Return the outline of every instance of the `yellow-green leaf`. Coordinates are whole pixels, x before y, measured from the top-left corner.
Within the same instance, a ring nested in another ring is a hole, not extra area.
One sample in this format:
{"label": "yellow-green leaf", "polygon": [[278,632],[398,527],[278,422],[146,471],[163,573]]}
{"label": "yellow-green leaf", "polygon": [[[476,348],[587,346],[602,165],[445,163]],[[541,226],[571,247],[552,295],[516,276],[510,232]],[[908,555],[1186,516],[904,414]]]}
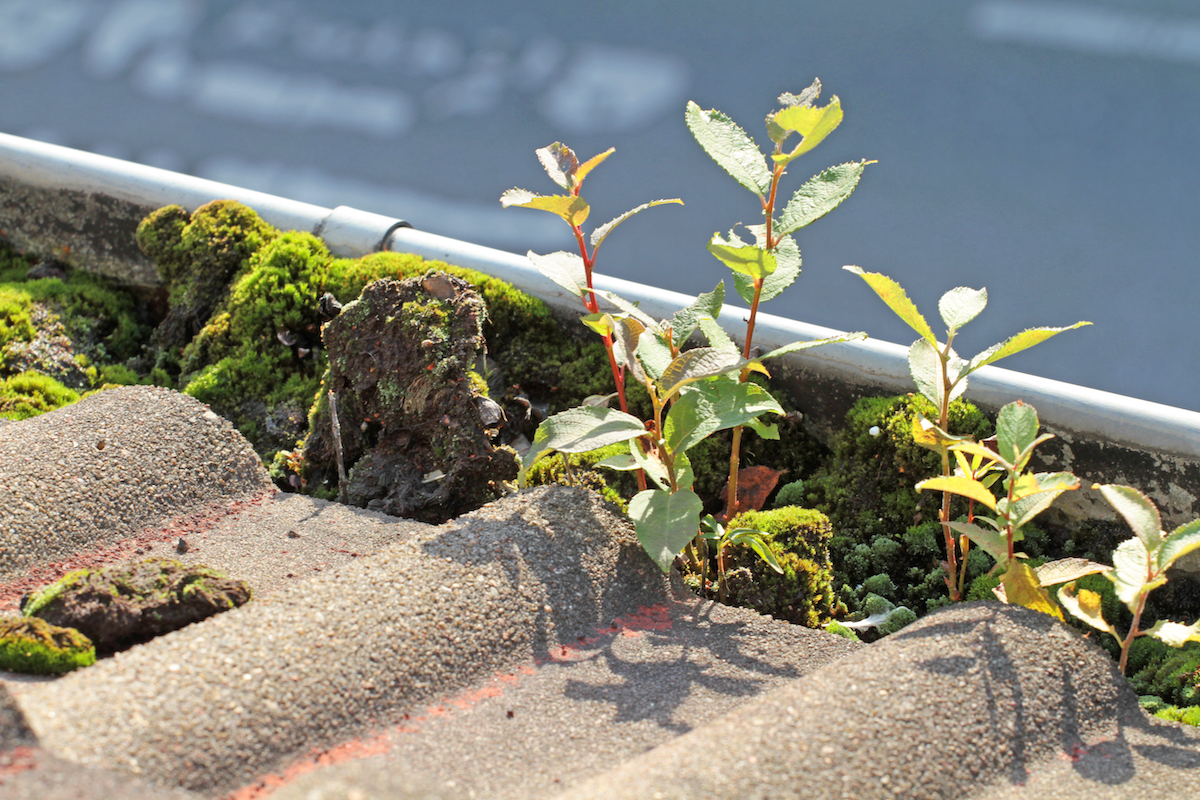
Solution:
{"label": "yellow-green leaf", "polygon": [[1073,581],[1060,588],[1057,594],[1060,602],[1070,613],[1095,628],[1109,633],[1120,640],[1119,633],[1103,618],[1101,594],[1086,590],[1081,590],[1076,593],[1076,585]]}
{"label": "yellow-green leaf", "polygon": [[907,324],[932,346],[937,348],[937,340],[928,324],[901,286],[890,278],[881,274],[867,272],[856,266],[845,266],[844,269],[862,277],[883,301]]}
{"label": "yellow-green leaf", "polygon": [[1021,561],[1015,561],[1010,564],[1002,579],[1007,601],[1046,614],[1063,621],[1061,609],[1041,585],[1033,569]]}
{"label": "yellow-green leaf", "polygon": [[504,207],[514,206],[532,208],[548,211],[557,215],[573,226],[581,225],[587,219],[590,209],[589,205],[581,197],[569,195],[536,195],[523,189],[510,189],[501,196],[501,202]]}
{"label": "yellow-green leaf", "polygon": [[982,483],[969,477],[963,476],[940,476],[920,482],[916,486],[917,491],[946,491],[977,501],[992,510],[996,510],[996,499]]}
{"label": "yellow-green leaf", "polygon": [[843,118],[843,113],[838,96],[834,96],[826,106],[796,105],[783,109],[771,116],[771,123],[786,131],[799,133],[803,137],[800,143],[789,153],[772,155],[776,163],[786,164],[803,154],[813,149],[839,125]]}

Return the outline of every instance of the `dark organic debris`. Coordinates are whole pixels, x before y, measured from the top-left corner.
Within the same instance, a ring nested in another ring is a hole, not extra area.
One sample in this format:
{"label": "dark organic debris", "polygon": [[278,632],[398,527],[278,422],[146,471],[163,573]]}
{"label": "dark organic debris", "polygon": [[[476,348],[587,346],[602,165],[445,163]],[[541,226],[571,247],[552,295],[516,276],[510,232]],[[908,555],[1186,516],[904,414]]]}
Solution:
{"label": "dark organic debris", "polygon": [[251,588],[243,581],[229,579],[216,570],[200,565],[185,566],[171,559],[149,559],[138,563],[117,565],[97,570],[78,570],[31,596],[22,606],[22,613],[43,619],[54,625],[77,629],[91,640],[99,653],[114,652],[242,605],[251,599]]}

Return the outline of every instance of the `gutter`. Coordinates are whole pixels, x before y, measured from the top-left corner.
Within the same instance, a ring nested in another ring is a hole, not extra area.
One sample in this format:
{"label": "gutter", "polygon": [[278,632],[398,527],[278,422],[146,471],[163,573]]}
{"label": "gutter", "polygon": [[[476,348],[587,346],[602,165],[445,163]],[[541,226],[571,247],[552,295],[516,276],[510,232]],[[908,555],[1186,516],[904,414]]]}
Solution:
{"label": "gutter", "polygon": [[[582,316],[578,301],[534,269],[526,257],[412,229],[405,221],[343,206],[330,209],[155,168],[0,133],[0,233],[21,250],[50,254],[66,263],[149,289],[160,282],[154,265],[139,251],[133,236],[142,217],[163,205],[177,204],[191,211],[214,199],[235,199],[255,209],[264,220],[280,229],[309,231],[322,238],[336,257],[355,257],[382,250],[411,253],[491,274],[544,301],[566,316]],[[966,397],[990,413],[1019,398],[1037,408],[1044,428],[1059,437],[1044,447],[1047,469],[1071,469],[1088,485],[1091,481],[1128,483],[1144,490],[1157,502],[1169,527],[1200,515],[1200,413],[989,366],[971,375]],[[914,391],[907,365],[907,347],[866,339],[781,357],[771,366],[813,434],[827,441],[851,405],[861,397]],[[617,293],[656,318],[667,317],[693,300],[690,296],[596,274],[596,287]],[[762,313],[756,323],[756,344],[768,349],[794,341],[837,335],[838,331]],[[726,305],[720,320],[735,340],[744,333],[745,308]],[[1074,494],[1092,516],[1113,518],[1108,505],[1083,499],[1091,493]]]}

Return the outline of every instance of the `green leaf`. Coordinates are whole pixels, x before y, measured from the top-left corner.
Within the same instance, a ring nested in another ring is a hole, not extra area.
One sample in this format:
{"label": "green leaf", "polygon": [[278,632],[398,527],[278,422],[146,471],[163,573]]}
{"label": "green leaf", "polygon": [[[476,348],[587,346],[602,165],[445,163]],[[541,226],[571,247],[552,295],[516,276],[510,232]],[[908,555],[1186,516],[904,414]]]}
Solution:
{"label": "green leaf", "polygon": [[[948,447],[969,441],[966,437],[949,434],[918,411],[914,414],[911,424],[911,434],[915,444],[930,449],[939,450],[943,447]],[[964,474],[970,471],[964,468]],[[956,455],[962,456],[956,450]]]}
{"label": "green leaf", "polygon": [[639,341],[637,354],[646,374],[651,380],[658,381],[672,362],[672,354],[660,331],[655,330],[654,335],[643,335]]}
{"label": "green leaf", "polygon": [[1057,497],[1066,491],[1078,489],[1080,480],[1070,473],[1046,473],[1038,476],[1037,491],[1028,493],[1013,502],[1011,506],[1012,524],[1017,528],[1023,527],[1052,504]]}
{"label": "green leaf", "polygon": [[939,300],[939,311],[942,318],[947,327],[948,335],[955,333],[961,327],[972,320],[987,306],[987,295],[986,288],[978,290],[971,289],[966,287],[958,287],[945,293]]}
{"label": "green leaf", "polygon": [[1200,518],[1177,528],[1162,540],[1158,553],[1159,571],[1164,571],[1174,564],[1179,558],[1189,553],[1200,549]]}
{"label": "green leaf", "polygon": [[1101,597],[1098,593],[1086,590],[1076,591],[1076,584],[1072,582],[1060,588],[1057,594],[1059,600],[1063,607],[1076,617],[1100,631],[1108,632],[1120,642],[1121,638],[1116,630],[1103,618],[1101,606]]}
{"label": "green leaf", "polygon": [[766,390],[752,383],[711,382],[698,385],[682,395],[672,406],[664,422],[664,439],[669,450],[674,453],[686,451],[714,432],[745,424],[767,412],[782,414],[783,409]]}
{"label": "green leaf", "polygon": [[916,331],[930,346],[937,347],[937,340],[928,324],[901,286],[890,278],[881,274],[866,272],[856,266],[846,266],[842,268],[862,277],[876,293],[902,320]]}
{"label": "green leaf", "polygon": [[761,438],[765,440],[779,440],[780,436],[779,432],[778,425],[774,423],[766,423],[757,417],[746,422],[745,425],[755,432]]}
{"label": "green leaf", "polygon": [[609,149],[592,157],[577,168],[574,173],[573,178],[573,185],[576,187],[580,186],[587,175],[610,155],[615,152],[615,148],[609,148]]}
{"label": "green leaf", "polygon": [[982,459],[994,461],[998,465],[1007,469],[1011,469],[1013,465],[1001,458],[997,454],[981,444],[969,440],[965,440],[951,444],[951,449],[955,451],[978,457]]}
{"label": "green leaf", "polygon": [[[937,407],[941,407],[945,389],[942,372],[943,368],[942,355],[936,346],[923,339],[919,339],[910,346],[908,353],[910,373],[919,391]],[[967,387],[967,382],[961,370],[965,363],[951,348],[945,368],[951,384],[949,400],[953,401],[964,393]]]}
{"label": "green leaf", "polygon": [[548,211],[559,216],[572,226],[580,226],[587,218],[591,208],[583,198],[571,195],[535,195],[526,190],[513,188],[507,191],[501,196],[502,207],[515,206],[533,208]]}
{"label": "green leaf", "polygon": [[611,456],[596,462],[595,466],[608,468],[618,471],[633,471],[639,469],[639,463],[632,453],[625,453]]}
{"label": "green leaf", "polygon": [[794,342],[774,349],[765,354],[758,356],[752,360],[758,362],[771,358],[790,353],[799,352],[830,344],[864,339],[868,336],[863,332],[852,332],[822,339]]}
{"label": "green leaf", "polygon": [[769,544],[768,534],[761,531],[744,528],[739,528],[727,534],[727,540],[730,545],[745,545],[751,547],[761,560],[778,573],[782,574],[783,570]]}
{"label": "green leaf", "polygon": [[522,484],[529,469],[543,455],[552,451],[571,453],[587,452],[607,445],[647,435],[645,427],[641,420],[629,414],[617,410],[595,406],[580,406],[556,414],[543,421],[536,431],[534,440],[524,459],[520,477]]}
{"label": "green leaf", "polygon": [[724,329],[714,319],[708,318],[700,318],[698,321],[699,328],[708,341],[710,346],[721,349],[738,351],[738,347],[732,340]]}
{"label": "green leaf", "polygon": [[760,149],[750,136],[726,115],[718,110],[703,111],[695,102],[688,102],[685,114],[686,123],[693,136],[709,156],[739,183],[760,197],[764,197],[769,190],[772,177]]}
{"label": "green leaf", "polygon": [[1113,551],[1113,569],[1107,575],[1114,585],[1118,597],[1134,614],[1140,597],[1152,588],[1149,583],[1154,578],[1150,574],[1150,563],[1147,551],[1142,541],[1136,537],[1123,542]]}
{"label": "green leaf", "polygon": [[1093,489],[1098,489],[1105,498],[1125,519],[1147,552],[1157,552],[1162,542],[1163,535],[1161,517],[1153,502],[1141,492],[1129,486],[1110,484],[1105,485],[1093,484]]}
{"label": "green leaf", "polygon": [[980,481],[964,476],[940,476],[919,482],[915,487],[917,491],[942,491],[949,492],[977,501],[992,510],[996,510],[996,499],[988,489]]}
{"label": "green leaf", "polygon": [[1063,618],[1061,610],[1046,590],[1042,588],[1034,571],[1029,565],[1021,561],[1013,561],[1003,575],[1002,582],[1008,602],[1047,614],[1061,621]]}
{"label": "green leaf", "polygon": [[778,235],[789,234],[818,220],[842,203],[855,190],[866,166],[877,162],[864,160],[859,162],[851,162],[828,168],[807,181],[795,192],[778,219],[775,230]]}
{"label": "green leaf", "polygon": [[1143,633],[1159,640],[1172,647],[1180,648],[1189,641],[1200,641],[1200,622],[1189,625],[1161,620]]}
{"label": "green leaf", "polygon": [[629,502],[628,511],[642,546],[664,573],[669,571],[675,556],[697,535],[699,517],[703,510],[703,502],[691,489],[683,489],[672,494],[660,489],[649,489],[640,492]]}
{"label": "green leaf", "polygon": [[971,541],[980,547],[986,552],[998,563],[1003,563],[1007,561],[1008,553],[1007,536],[999,531],[989,530],[970,523],[952,521],[948,523],[952,530],[969,537]]}
{"label": "green leaf", "polygon": [[685,351],[674,358],[664,371],[659,379],[662,391],[660,399],[664,401],[672,398],[684,386],[709,377],[741,369],[750,363],[738,353],[723,349],[704,347]]}
{"label": "green leaf", "polygon": [[700,294],[691,304],[675,313],[670,320],[671,335],[673,344],[677,348],[681,347],[698,327],[701,319],[706,318],[714,320],[718,318],[724,301],[725,293],[724,282],[720,281],[712,292]]}
{"label": "green leaf", "polygon": [[597,289],[593,291],[597,297],[606,300],[626,314],[638,320],[647,328],[657,328],[658,322],[637,307],[637,303],[632,303],[612,292]]}
{"label": "green leaf", "polygon": [[718,233],[714,233],[707,249],[719,260],[736,273],[746,275],[754,279],[763,279],[775,271],[777,265],[774,253],[754,245],[743,243],[732,230],[727,241]]}
{"label": "green leaf", "polygon": [[652,207],[667,204],[683,204],[681,199],[663,199],[645,203],[627,211],[594,230],[591,235],[590,240],[593,247],[593,259],[595,251],[613,229],[630,217]]}
{"label": "green leaf", "polygon": [[778,96],[777,101],[781,105],[787,107],[799,105],[810,105],[819,97],[822,87],[819,79],[814,78],[814,82],[804,89],[798,96],[791,93],[785,92]]}
{"label": "green leaf", "polygon": [[996,433],[998,449],[1001,457],[1015,464],[1020,456],[1037,438],[1039,425],[1038,416],[1034,407],[1019,401],[1003,406],[997,417]]}
{"label": "green leaf", "polygon": [[[776,261],[776,267],[773,273],[765,278],[759,300],[760,304],[774,298],[795,282],[801,271],[801,256],[799,248],[791,237],[785,236],[778,243],[773,253]],[[747,304],[752,304],[754,296],[753,279],[747,275],[734,272],[733,278],[736,290]],[[748,225],[747,229],[755,233],[758,246],[762,247],[765,243],[765,225]]]}
{"label": "green leaf", "polygon": [[967,369],[967,374],[981,367],[995,362],[1036,345],[1062,332],[1075,329],[1093,323],[1082,321],[1071,326],[1059,328],[1045,328],[1029,329],[991,347],[972,358]]}
{"label": "green leaf", "polygon": [[536,150],[537,157],[550,178],[563,189],[568,190],[572,189],[573,177],[579,165],[576,155],[570,148],[559,142],[555,142],[550,145]]}
{"label": "green leaf", "polygon": [[777,164],[787,164],[796,158],[813,149],[839,125],[843,118],[843,113],[838,96],[834,96],[826,106],[798,105],[790,106],[772,115],[770,122],[786,131],[799,133],[803,137],[801,141],[793,150],[786,154],[776,154],[772,157]]}
{"label": "green leaf", "polygon": [[612,318],[613,329],[612,340],[614,351],[614,356],[620,364],[628,369],[639,383],[644,383],[646,378],[636,354],[638,350],[641,336],[647,330],[638,320],[627,317]]}
{"label": "green leaf", "polygon": [[630,442],[630,451],[639,467],[659,485],[664,491],[670,491],[670,480],[666,466],[656,455],[651,455],[644,452],[639,444],[644,441],[639,439]]}
{"label": "green leaf", "polygon": [[1082,558],[1073,557],[1055,560],[1039,566],[1035,570],[1041,585],[1047,587],[1053,586],[1076,580],[1087,575],[1101,573],[1108,571],[1110,567]]}

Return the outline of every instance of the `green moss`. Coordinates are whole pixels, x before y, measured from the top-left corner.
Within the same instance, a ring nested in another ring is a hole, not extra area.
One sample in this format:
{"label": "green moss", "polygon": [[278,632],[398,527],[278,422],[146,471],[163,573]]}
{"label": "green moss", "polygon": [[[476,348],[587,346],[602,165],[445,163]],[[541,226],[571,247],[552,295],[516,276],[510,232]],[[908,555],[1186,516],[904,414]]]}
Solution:
{"label": "green moss", "polygon": [[856,631],[843,625],[835,620],[828,623],[824,629],[828,632],[859,643],[861,640]]}
{"label": "green moss", "polygon": [[735,545],[728,548],[726,562],[729,603],[755,609],[762,613],[809,627],[819,627],[830,618],[836,602],[832,586],[832,571],[829,560],[828,543],[832,531],[828,518],[818,511],[796,507],[787,507],[764,511],[744,512],[730,521],[728,528],[744,527],[762,531],[768,535],[768,545],[782,568],[782,574],[776,572],[763,562],[751,548],[745,545]]}
{"label": "green moss", "polygon": [[620,472],[595,466],[598,462],[610,457],[628,454],[628,444],[621,442],[584,453],[572,454],[557,453],[541,459],[531,467],[527,475],[528,485],[534,486],[558,484],[571,485],[572,481],[564,466],[564,457],[569,462],[575,483],[595,491],[625,512],[628,504],[627,497],[631,497],[636,490],[636,480],[632,472]]}
{"label": "green moss", "polygon": [[51,675],[64,673],[95,663],[96,657],[93,645],[84,635],[73,629],[54,626],[40,619],[25,617],[2,617],[0,621],[0,670],[23,673]]}
{"label": "green moss", "polygon": [[804,480],[797,480],[787,483],[781,487],[776,495],[774,502],[775,507],[782,507],[792,505],[805,505],[807,493]]}
{"label": "green moss", "polygon": [[52,378],[36,372],[29,371],[0,380],[0,417],[17,420],[29,418],[77,402],[81,396]]}

